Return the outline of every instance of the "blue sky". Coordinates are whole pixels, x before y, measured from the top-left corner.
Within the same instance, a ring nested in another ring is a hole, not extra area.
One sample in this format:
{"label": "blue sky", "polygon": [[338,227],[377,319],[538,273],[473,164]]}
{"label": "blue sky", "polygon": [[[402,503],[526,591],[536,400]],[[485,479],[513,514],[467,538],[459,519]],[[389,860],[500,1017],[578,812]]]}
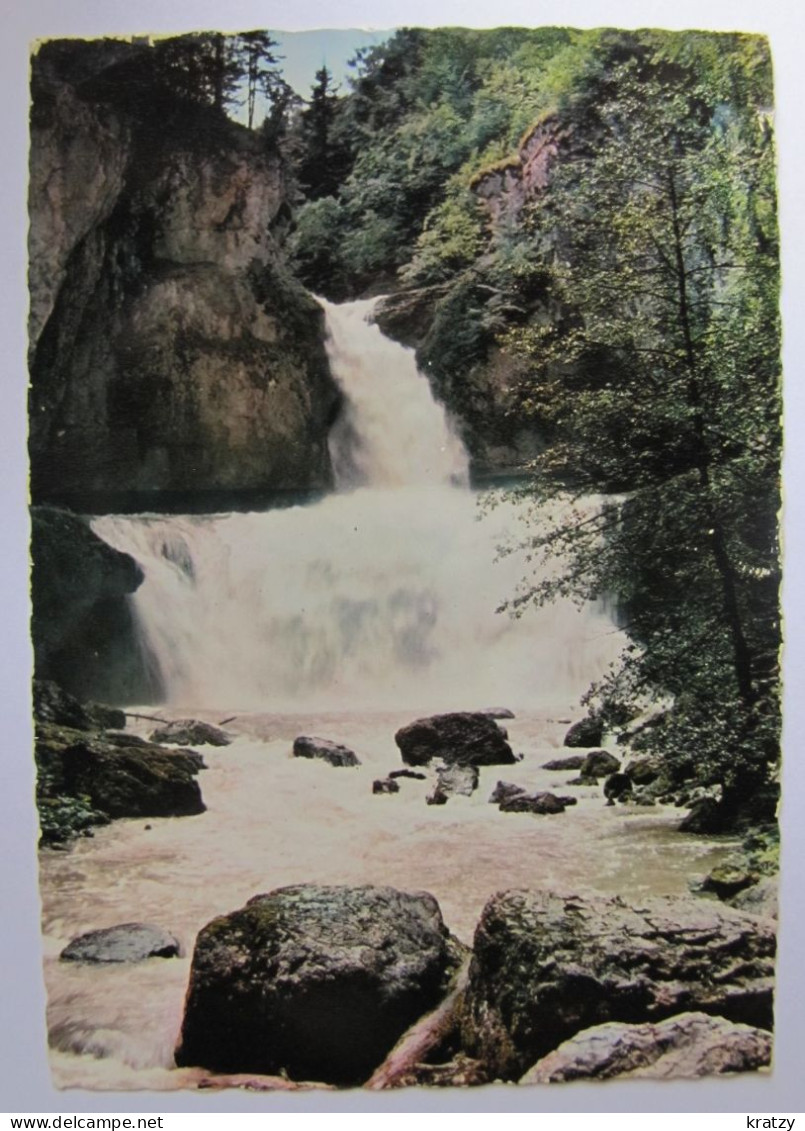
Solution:
{"label": "blue sky", "polygon": [[284,58],[281,65],[285,79],[300,96],[308,97],[317,70],[325,64],[346,93],[346,76],[349,72],[348,63],[359,47],[375,45],[384,41],[392,34],[392,30],[363,31],[358,29],[338,29],[289,32],[269,30],[279,46],[279,52]]}

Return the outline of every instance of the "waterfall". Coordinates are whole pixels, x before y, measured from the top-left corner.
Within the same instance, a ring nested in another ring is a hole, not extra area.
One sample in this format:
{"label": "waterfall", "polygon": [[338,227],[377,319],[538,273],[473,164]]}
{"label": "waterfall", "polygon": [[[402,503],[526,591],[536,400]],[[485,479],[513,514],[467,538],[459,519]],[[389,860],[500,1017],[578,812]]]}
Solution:
{"label": "waterfall", "polygon": [[262,513],[207,516],[108,516],[93,521],[95,531],[112,545],[133,555],[143,567],[146,579],[132,599],[144,641],[173,705],[283,710],[300,706],[446,709],[522,705],[575,699],[612,659],[619,645],[610,620],[598,611],[560,602],[514,622],[494,609],[512,593],[528,567],[522,555],[512,554],[498,561],[497,549],[517,524],[517,505],[505,500],[482,518],[467,482],[468,456],[409,350],[386,339],[368,320],[373,303],[332,304],[322,301],[327,317],[329,363],[346,401],[329,439],[338,492],[317,503]]}

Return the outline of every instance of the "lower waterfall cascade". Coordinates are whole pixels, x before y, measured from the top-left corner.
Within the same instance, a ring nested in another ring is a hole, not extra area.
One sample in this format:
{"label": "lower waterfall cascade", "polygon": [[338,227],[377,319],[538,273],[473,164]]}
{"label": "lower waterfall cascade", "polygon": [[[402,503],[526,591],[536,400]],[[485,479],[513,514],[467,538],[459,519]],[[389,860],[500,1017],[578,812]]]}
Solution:
{"label": "lower waterfall cascade", "polygon": [[131,599],[142,644],[170,703],[276,710],[305,704],[327,709],[359,702],[368,708],[410,707],[457,709],[494,703],[527,704],[577,698],[617,655],[621,637],[604,611],[560,601],[514,620],[494,610],[512,595],[528,569],[524,552],[498,556],[498,548],[518,529],[518,503],[501,496],[495,507],[479,511],[477,494],[468,487],[468,457],[459,437],[417,366],[412,351],[388,339],[370,320],[374,300],[335,305],[320,299],[326,312],[330,366],[345,402],[329,438],[337,491],[315,503],[258,513],[199,516],[107,516],[93,520],[93,530],[113,547],[131,554],[144,568],[145,581]]}

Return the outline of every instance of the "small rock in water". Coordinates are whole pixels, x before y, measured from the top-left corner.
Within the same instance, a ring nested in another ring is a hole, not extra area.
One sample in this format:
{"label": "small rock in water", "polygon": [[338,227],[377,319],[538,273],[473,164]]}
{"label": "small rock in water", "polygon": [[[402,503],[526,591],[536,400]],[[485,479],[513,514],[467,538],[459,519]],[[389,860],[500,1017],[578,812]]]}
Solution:
{"label": "small rock in water", "polygon": [[427,804],[443,805],[451,796],[470,796],[478,786],[479,772],[477,766],[457,765],[450,766],[439,766],[437,772],[437,783],[432,792],[427,799]]}
{"label": "small rock in water", "polygon": [[702,890],[714,893],[719,899],[726,900],[752,885],[754,877],[741,868],[725,864],[717,867],[712,870],[702,883]]}
{"label": "small rock in water", "polygon": [[542,768],[547,770],[554,771],[573,770],[580,769],[584,763],[585,759],[585,755],[572,755],[564,758],[553,759],[543,764]]}
{"label": "small rock in water", "polygon": [[405,778],[419,780],[426,780],[427,776],[426,774],[408,769],[390,771],[387,778],[392,779]]}
{"label": "small rock in water", "polygon": [[553,794],[549,792],[541,792],[530,795],[526,794],[516,794],[501,801],[499,807],[502,812],[545,814],[555,814],[564,812],[564,804]]}
{"label": "small rock in water", "polygon": [[496,720],[499,719],[512,719],[516,717],[513,711],[506,708],[495,707],[484,709],[479,713]]}
{"label": "small rock in water", "polygon": [[565,735],[563,745],[571,747],[599,747],[603,739],[603,726],[599,719],[588,717],[573,724]]}
{"label": "small rock in water", "polygon": [[72,940],[59,956],[62,960],[89,963],[125,963],[138,962],[153,957],[167,958],[180,956],[181,950],[179,941],[172,935],[158,927],[140,923],[127,923],[89,932]]}
{"label": "small rock in water", "polygon": [[311,759],[320,759],[335,767],[355,767],[361,764],[355,753],[347,747],[329,740],[315,737],[300,736],[295,739],[293,746],[293,756]]}
{"label": "small rock in water", "polygon": [[524,787],[511,783],[499,780],[489,798],[490,803],[497,804],[509,798],[520,795],[525,795],[527,792]]}
{"label": "small rock in water", "polygon": [[151,742],[180,745],[202,745],[225,746],[231,743],[232,737],[218,727],[197,720],[185,719],[172,722],[154,731],[151,736]]}
{"label": "small rock in water", "polygon": [[604,750],[594,750],[587,755],[581,767],[581,777],[596,779],[618,773],[620,769],[620,762],[615,756]]}
{"label": "small rock in water", "polygon": [[397,781],[390,778],[377,779],[373,782],[372,789],[373,794],[392,794],[400,792],[400,787]]}

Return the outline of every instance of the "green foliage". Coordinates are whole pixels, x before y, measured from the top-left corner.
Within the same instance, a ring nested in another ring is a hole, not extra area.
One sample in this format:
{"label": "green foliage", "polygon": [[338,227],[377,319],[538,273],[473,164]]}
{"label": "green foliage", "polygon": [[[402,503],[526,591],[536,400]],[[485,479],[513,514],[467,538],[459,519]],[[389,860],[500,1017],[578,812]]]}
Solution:
{"label": "green foliage", "polygon": [[[540,419],[548,444],[539,464],[538,493],[550,495],[559,477],[582,492],[604,489],[622,495],[591,521],[561,521],[541,542],[539,557],[562,551],[567,565],[562,577],[526,586],[515,604],[548,600],[558,592],[615,595],[631,642],[619,669],[598,688],[598,698],[644,708],[659,700],[672,704],[657,725],[643,731],[640,742],[683,772],[693,763],[699,780],[720,783],[732,801],[758,788],[776,761],[779,740],[777,511],[780,432],[777,253],[770,129],[760,110],[768,91],[754,45],[737,60],[707,70],[699,43],[692,70],[669,61],[666,40],[653,50],[650,36],[635,56],[602,69],[593,67],[599,140],[594,150],[563,166],[529,218],[532,232],[553,232],[546,264],[563,317],[507,331],[504,344],[531,360],[530,374],[522,390],[522,410]],[[741,93],[741,101],[723,104],[724,90]],[[589,115],[588,90],[578,99]]]}

